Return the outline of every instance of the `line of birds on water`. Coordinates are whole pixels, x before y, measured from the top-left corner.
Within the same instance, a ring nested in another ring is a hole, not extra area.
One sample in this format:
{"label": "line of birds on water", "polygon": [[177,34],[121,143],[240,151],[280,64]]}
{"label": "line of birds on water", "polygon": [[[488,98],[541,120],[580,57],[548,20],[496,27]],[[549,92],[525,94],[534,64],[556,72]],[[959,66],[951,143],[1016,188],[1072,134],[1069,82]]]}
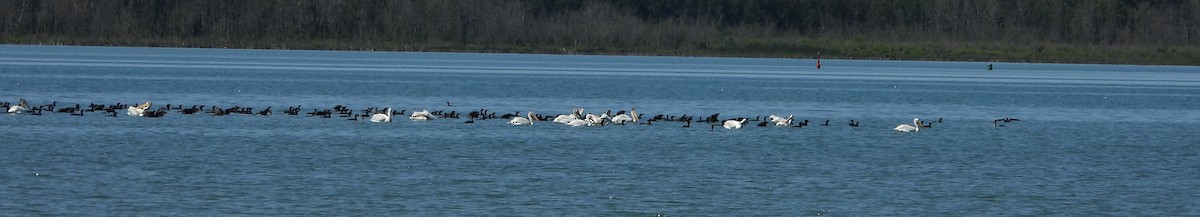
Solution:
{"label": "line of birds on water", "polygon": [[[710,123],[710,130],[714,130],[719,126],[726,129],[739,129],[751,121],[758,122],[757,126],[793,127],[800,128],[809,126],[810,120],[796,121],[794,114],[786,117],[774,115],[754,117],[756,118],[741,117],[722,119],[719,112],[703,118],[697,116],[681,115],[677,116],[661,114],[654,115],[648,120],[633,107],[629,112],[621,110],[614,114],[609,110],[598,114],[588,113],[582,108],[574,108],[571,112],[552,116],[545,116],[529,111],[523,116],[518,112],[498,115],[488,109],[480,109],[465,113],[470,120],[463,122],[470,124],[477,120],[508,119],[508,124],[517,126],[530,125],[540,121],[548,121],[576,127],[583,126],[598,126],[634,124],[651,125],[659,121],[682,122],[684,128],[690,128],[692,123]],[[117,117],[120,110],[129,116],[154,118],[163,117],[170,111],[174,110],[184,115],[192,115],[200,113],[222,116],[234,114],[268,116],[273,114],[272,107],[257,111],[249,107],[234,106],[227,108],[221,108],[217,106],[195,105],[188,107],[168,104],[156,109],[151,109],[153,103],[129,104],[118,103],[109,105],[91,103],[86,107],[79,105],[59,107],[57,100],[47,105],[31,107],[25,99],[21,98],[15,105],[9,102],[0,102],[0,107],[11,114],[42,115],[43,111],[49,111],[57,113],[67,113],[73,116],[82,116],[87,112],[103,112],[106,116]],[[405,116],[414,121],[428,121],[438,119],[459,119],[463,114],[456,111],[432,111],[426,110],[416,111],[406,114],[407,110],[396,111],[389,107],[371,107],[355,111],[347,106],[339,105],[326,109],[314,109],[310,112],[302,112],[301,104],[282,111],[284,115],[297,116],[304,114],[311,117],[331,118],[335,116],[354,121],[367,121],[375,123],[390,123],[395,115]],[[943,123],[943,118],[928,122],[913,118],[913,125],[901,124],[892,130],[902,132],[918,132],[922,128],[932,128],[934,123]],[[1006,117],[993,120],[993,127],[1006,127],[1005,123],[1021,121],[1015,118]],[[858,128],[862,123],[851,118],[847,126]],[[819,126],[830,126],[830,120],[826,120]],[[447,101],[447,107],[454,106]]]}

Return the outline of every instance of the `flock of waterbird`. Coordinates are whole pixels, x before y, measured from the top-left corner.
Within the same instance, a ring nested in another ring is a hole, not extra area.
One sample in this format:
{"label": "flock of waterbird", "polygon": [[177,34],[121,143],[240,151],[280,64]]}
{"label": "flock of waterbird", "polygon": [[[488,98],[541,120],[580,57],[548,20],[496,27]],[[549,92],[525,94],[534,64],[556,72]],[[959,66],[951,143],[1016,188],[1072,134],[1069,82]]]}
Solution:
{"label": "flock of waterbird", "polygon": [[[498,115],[487,109],[474,110],[466,113],[469,120],[464,122],[470,124],[478,120],[507,119],[510,126],[532,125],[540,121],[547,121],[574,127],[636,124],[651,125],[657,121],[682,122],[684,128],[690,128],[692,123],[710,123],[710,131],[720,127],[727,129],[740,129],[750,121],[758,122],[757,126],[794,127],[800,128],[809,126],[810,120],[795,121],[795,115],[782,116],[772,115],[751,118],[741,117],[722,119],[719,112],[700,119],[695,116],[657,114],[646,120],[634,107],[627,112],[622,110],[612,114],[611,110],[596,114],[588,113],[582,108],[575,108],[571,112],[550,116],[544,116],[530,111],[523,116],[518,112]],[[69,114],[73,116],[82,116],[87,112],[101,112],[105,115],[116,117],[121,110],[128,116],[153,118],[162,117],[173,110],[183,115],[210,114],[214,116],[235,115],[250,115],[269,116],[273,114],[272,106],[255,112],[253,108],[236,106],[221,108],[217,106],[195,105],[188,107],[168,104],[157,108],[152,108],[153,103],[129,104],[118,103],[110,105],[92,103],[85,107],[78,104],[60,107],[57,101],[44,105],[31,107],[23,97],[15,105],[9,102],[0,102],[0,106],[10,114],[42,115],[43,111]],[[286,115],[298,116],[302,114],[312,117],[329,118],[338,117],[353,121],[380,123],[392,122],[394,115],[406,116],[413,121],[429,121],[437,119],[459,119],[462,114],[456,111],[416,111],[406,114],[407,110],[395,111],[391,108],[372,107],[359,110],[354,110],[346,106],[339,105],[326,109],[314,109],[310,112],[302,112],[300,104],[281,112]],[[942,117],[928,123],[914,117],[912,125],[902,124],[892,129],[901,132],[917,132],[924,128],[932,128],[934,123],[942,123]],[[1019,119],[1007,117],[993,120],[993,127],[1005,127],[1004,123],[1019,121]],[[850,127],[859,127],[861,123],[852,119],[846,124]],[[830,126],[830,120],[826,120],[819,126]],[[448,101],[446,106],[452,106]]]}

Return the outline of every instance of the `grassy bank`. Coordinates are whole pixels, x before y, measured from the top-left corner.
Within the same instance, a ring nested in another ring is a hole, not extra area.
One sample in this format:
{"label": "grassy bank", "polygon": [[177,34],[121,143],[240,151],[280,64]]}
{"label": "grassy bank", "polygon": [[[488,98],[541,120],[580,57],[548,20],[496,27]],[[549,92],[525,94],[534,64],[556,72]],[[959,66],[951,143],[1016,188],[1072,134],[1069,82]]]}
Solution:
{"label": "grassy bank", "polygon": [[1181,46],[1148,47],[1047,44],[1027,44],[968,42],[883,42],[858,39],[794,39],[790,40],[770,39],[727,39],[715,41],[692,43],[670,48],[650,47],[634,47],[542,45],[484,44],[468,44],[449,42],[406,43],[397,41],[375,40],[344,41],[340,40],[250,39],[204,38],[97,38],[62,36],[6,37],[0,38],[0,43],[11,44],[38,44],[61,45],[166,47],[266,49],[339,50],[469,52],[502,53],[585,54],[627,55],[696,56],[806,58],[812,58],[820,51],[823,58],[840,59],[878,59],[901,60],[1028,62],[1163,65],[1200,65],[1200,48]]}

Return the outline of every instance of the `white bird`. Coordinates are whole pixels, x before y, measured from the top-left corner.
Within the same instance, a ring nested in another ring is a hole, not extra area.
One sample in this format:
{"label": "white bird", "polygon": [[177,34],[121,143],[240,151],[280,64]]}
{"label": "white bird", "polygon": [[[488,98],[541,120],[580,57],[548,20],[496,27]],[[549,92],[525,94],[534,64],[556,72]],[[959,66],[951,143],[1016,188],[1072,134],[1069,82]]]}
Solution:
{"label": "white bird", "polygon": [[616,124],[624,124],[627,122],[637,122],[637,115],[636,108],[633,109],[632,108],[630,114],[621,114],[614,116],[610,118],[611,121]]}
{"label": "white bird", "polygon": [[513,119],[509,121],[509,124],[514,125],[533,125],[533,123],[536,119],[531,111],[527,113],[527,117],[513,117]]}
{"label": "white bird", "polygon": [[741,118],[738,120],[727,120],[723,123],[723,127],[727,129],[740,129],[742,126],[747,120],[746,118]]}
{"label": "white bird", "polygon": [[575,108],[577,109],[573,109],[571,114],[564,115],[560,115],[556,116],[553,122],[566,124],[574,120],[580,119],[580,116],[582,116],[583,109],[581,108]]}
{"label": "white bird", "polygon": [[574,114],[569,114],[567,115],[559,115],[554,118],[553,122],[560,123],[569,123],[570,121],[577,120],[579,119],[578,115]]}
{"label": "white bird", "polygon": [[391,122],[393,114],[392,113],[392,109],[390,108],[386,108],[383,113],[377,113],[373,115],[372,116],[370,120],[370,121],[375,123],[384,122]]}
{"label": "white bird", "polygon": [[576,120],[572,120],[565,124],[567,125],[576,127],[581,126],[591,126],[594,124],[590,121],[581,119],[574,119]]}
{"label": "white bird", "polygon": [[433,115],[429,111],[425,110],[424,110],[417,112],[413,112],[411,116],[410,115],[410,120],[421,121],[425,121],[434,119]]}
{"label": "white bird", "polygon": [[902,124],[893,129],[902,132],[918,132],[920,128],[915,126],[921,126],[919,118],[914,118],[913,121],[914,125]]}
{"label": "white bird", "polygon": [[20,113],[24,111],[27,111],[28,105],[25,99],[21,98],[17,106],[12,106],[6,111],[9,113]]}
{"label": "white bird", "polygon": [[786,118],[783,118],[779,116],[774,115],[770,115],[772,116],[769,116],[770,122],[775,123],[776,126],[787,127],[787,126],[791,126],[792,120],[794,119],[794,115],[790,115]]}
{"label": "white bird", "polygon": [[598,125],[603,125],[606,121],[606,119],[610,119],[610,118],[607,113],[597,116],[599,115],[590,114],[590,113],[585,116],[585,120],[589,122],[589,126]]}
{"label": "white bird", "polygon": [[137,106],[131,106],[127,108],[127,115],[132,116],[139,117],[144,116],[144,114],[145,110],[151,107],[152,103],[150,102],[146,102],[142,104]]}
{"label": "white bird", "polygon": [[8,109],[7,112],[10,113],[20,113],[27,110],[27,109],[22,106],[18,105],[17,106],[13,106]]}
{"label": "white bird", "polygon": [[636,108],[632,108],[630,112],[630,116],[631,116],[633,122],[638,122],[639,118],[639,114],[637,113]]}

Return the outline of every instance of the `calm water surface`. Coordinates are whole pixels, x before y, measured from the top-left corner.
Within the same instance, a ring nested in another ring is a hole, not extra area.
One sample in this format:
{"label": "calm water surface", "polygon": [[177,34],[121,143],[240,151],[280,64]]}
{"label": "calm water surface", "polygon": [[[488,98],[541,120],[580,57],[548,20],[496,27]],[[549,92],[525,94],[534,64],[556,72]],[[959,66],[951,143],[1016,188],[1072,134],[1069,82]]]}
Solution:
{"label": "calm water surface", "polygon": [[[693,216],[697,215],[776,216],[845,215],[1200,215],[1200,71],[1199,67],[995,63],[994,72],[977,62],[870,61],[823,60],[824,69],[814,69],[812,60],[780,59],[538,55],[31,46],[0,46],[0,101],[13,102],[25,97],[33,106],[154,102],[156,107],[166,104],[271,107],[275,116],[183,114],[174,111],[161,118],[107,117],[98,112],[77,116],[59,113],[0,115],[0,209],[9,215],[472,215]],[[598,127],[572,127],[546,122],[524,127],[506,126],[506,120],[484,120],[468,125],[463,118],[373,124],[334,118],[283,115],[277,112],[300,104],[307,111],[345,105],[352,108],[381,107],[412,110],[527,112],[554,116],[580,106],[591,112],[637,109],[643,114],[749,117],[792,114],[814,122],[806,128],[748,127],[738,130],[712,129],[704,122],[685,128],[678,122]],[[915,117],[945,121],[916,133],[899,133],[890,129]],[[990,121],[1004,116],[1022,119],[998,128]],[[863,127],[848,127],[849,119],[861,120]]]}

